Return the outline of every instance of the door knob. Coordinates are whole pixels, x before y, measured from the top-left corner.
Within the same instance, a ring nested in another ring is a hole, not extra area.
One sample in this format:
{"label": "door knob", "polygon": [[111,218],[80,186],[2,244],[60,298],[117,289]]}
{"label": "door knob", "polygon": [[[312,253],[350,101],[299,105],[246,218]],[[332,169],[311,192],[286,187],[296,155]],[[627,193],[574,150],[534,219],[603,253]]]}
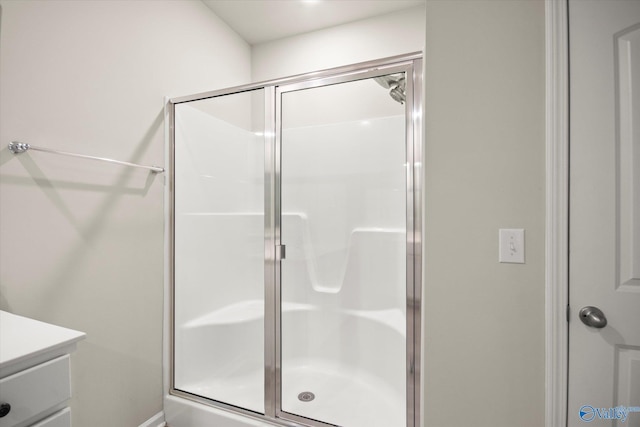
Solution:
{"label": "door knob", "polygon": [[590,327],[599,328],[604,328],[607,324],[607,320],[603,312],[599,308],[591,306],[586,306],[579,310],[579,317],[584,324]]}

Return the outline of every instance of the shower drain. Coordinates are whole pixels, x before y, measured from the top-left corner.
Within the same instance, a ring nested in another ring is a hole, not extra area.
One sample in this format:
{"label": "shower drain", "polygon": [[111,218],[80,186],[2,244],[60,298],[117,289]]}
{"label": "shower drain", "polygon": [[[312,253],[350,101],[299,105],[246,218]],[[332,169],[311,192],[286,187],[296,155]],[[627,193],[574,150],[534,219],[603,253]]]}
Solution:
{"label": "shower drain", "polygon": [[315,397],[314,393],[308,391],[304,391],[306,392],[303,392],[298,395],[298,399],[303,402],[309,402],[315,399]]}

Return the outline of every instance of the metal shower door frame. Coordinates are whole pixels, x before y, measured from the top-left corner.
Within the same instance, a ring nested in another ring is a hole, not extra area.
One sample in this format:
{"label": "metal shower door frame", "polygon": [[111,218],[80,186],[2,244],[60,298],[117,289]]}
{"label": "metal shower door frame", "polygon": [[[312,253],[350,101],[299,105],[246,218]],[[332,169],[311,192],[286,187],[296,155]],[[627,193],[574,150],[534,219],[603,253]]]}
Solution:
{"label": "metal shower door frame", "polygon": [[[406,381],[407,427],[419,427],[419,421],[419,381],[420,347],[420,338],[421,260],[421,212],[418,193],[421,189],[419,168],[422,164],[415,159],[421,159],[421,141],[416,141],[416,136],[421,135],[420,120],[421,112],[417,112],[414,105],[421,106],[421,96],[415,93],[422,93],[421,76],[421,59],[414,59],[409,61],[397,62],[370,69],[351,70],[343,74],[312,78],[310,80],[282,85],[275,87],[275,133],[274,137],[275,149],[272,178],[274,187],[275,202],[273,206],[274,227],[273,231],[274,265],[273,301],[275,326],[270,330],[275,332],[274,349],[275,366],[268,370],[275,373],[275,417],[316,427],[322,427],[332,425],[287,412],[282,410],[281,301],[281,260],[277,248],[281,247],[282,214],[281,210],[282,202],[281,162],[282,146],[282,95],[286,93],[367,79],[390,74],[405,73],[406,77],[405,128],[405,144],[406,164],[414,167],[406,167],[406,251],[406,356],[407,376]],[[273,341],[266,334],[264,343]]]}
{"label": "metal shower door frame", "polygon": [[[405,139],[406,167],[406,415],[406,427],[419,427],[421,423],[421,369],[422,269],[423,113],[423,73],[421,52],[404,55],[280,79],[170,99],[167,104],[169,143],[168,155],[169,255],[168,275],[170,284],[169,307],[169,353],[170,359],[169,394],[278,425],[293,427],[305,426],[324,427],[332,425],[282,411],[281,319],[281,263],[280,250],[281,244],[281,97],[283,93],[365,79],[402,72],[406,73]],[[264,341],[265,349],[264,360],[265,412],[262,414],[175,389],[175,324],[175,277],[174,273],[175,251],[175,105],[188,102],[249,91],[264,88],[265,125],[264,134],[265,160],[264,181],[265,247],[264,276],[265,294]]]}

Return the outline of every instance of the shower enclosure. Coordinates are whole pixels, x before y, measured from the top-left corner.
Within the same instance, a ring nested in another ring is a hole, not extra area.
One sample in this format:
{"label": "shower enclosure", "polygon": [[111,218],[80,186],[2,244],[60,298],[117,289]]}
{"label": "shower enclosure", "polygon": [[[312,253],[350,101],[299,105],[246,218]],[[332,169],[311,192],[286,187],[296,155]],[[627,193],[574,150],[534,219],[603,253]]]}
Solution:
{"label": "shower enclosure", "polygon": [[420,421],[421,219],[422,61],[416,54],[230,89],[171,99],[167,105],[169,124],[169,216],[170,362],[167,419],[172,427],[194,427],[194,410],[235,421],[210,425],[290,425],[362,427],[419,427]]}

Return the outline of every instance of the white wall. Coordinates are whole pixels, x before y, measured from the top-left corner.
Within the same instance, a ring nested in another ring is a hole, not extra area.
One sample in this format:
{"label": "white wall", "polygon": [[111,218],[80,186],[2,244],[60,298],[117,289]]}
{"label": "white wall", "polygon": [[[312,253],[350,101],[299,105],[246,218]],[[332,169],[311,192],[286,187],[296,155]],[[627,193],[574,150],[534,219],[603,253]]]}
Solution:
{"label": "white wall", "polygon": [[381,58],[423,50],[425,33],[424,6],[402,10],[397,12],[296,36],[263,43],[252,46],[252,80],[259,81],[278,78]]}
{"label": "white wall", "polygon": [[114,165],[35,152],[15,156],[5,148],[14,139],[45,147],[148,164],[164,164],[163,98],[247,83],[250,79],[250,47],[198,1],[3,1],[0,29],[0,247],[0,309],[84,331],[89,337],[79,345],[72,362],[73,400],[73,424],[80,427],[137,426],[162,409],[163,189],[163,176]]}
{"label": "white wall", "polygon": [[[544,197],[544,1],[462,0],[427,0],[425,77],[426,91],[425,291],[426,339],[424,345],[426,390],[425,397],[426,426],[536,426],[544,426]],[[526,264],[498,264],[497,259],[498,228],[526,228]]]}

